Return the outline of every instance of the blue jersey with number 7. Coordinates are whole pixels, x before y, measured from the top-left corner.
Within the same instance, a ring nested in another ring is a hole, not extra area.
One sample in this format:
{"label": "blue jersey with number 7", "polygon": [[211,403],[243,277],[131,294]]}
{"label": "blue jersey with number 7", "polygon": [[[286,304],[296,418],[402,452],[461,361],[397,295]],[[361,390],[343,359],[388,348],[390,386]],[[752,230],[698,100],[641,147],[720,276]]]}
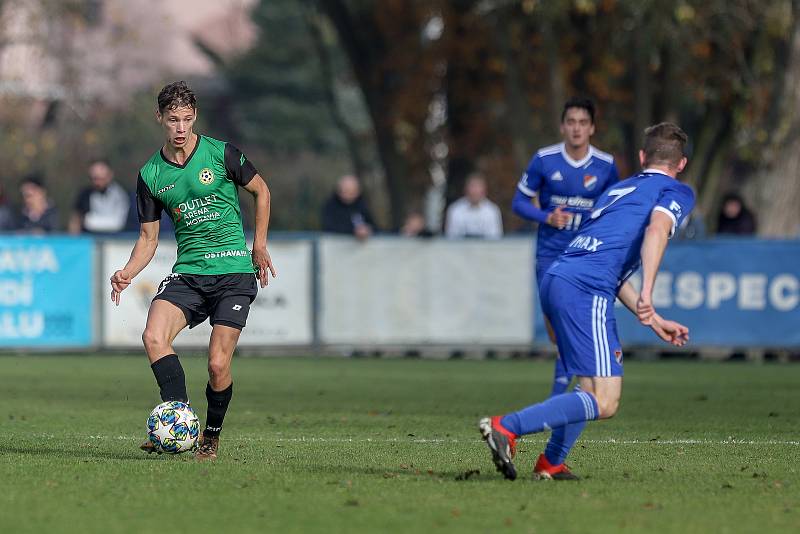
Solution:
{"label": "blue jersey with number 7", "polygon": [[641,264],[640,251],[646,228],[654,211],[661,211],[671,217],[673,225],[670,237],[685,218],[689,215],[695,204],[695,195],[690,187],[659,171],[649,169],[620,182],[605,191],[564,251],[548,270],[550,274],[568,280],[578,287],[595,294],[601,294],[614,298],[620,286]]}

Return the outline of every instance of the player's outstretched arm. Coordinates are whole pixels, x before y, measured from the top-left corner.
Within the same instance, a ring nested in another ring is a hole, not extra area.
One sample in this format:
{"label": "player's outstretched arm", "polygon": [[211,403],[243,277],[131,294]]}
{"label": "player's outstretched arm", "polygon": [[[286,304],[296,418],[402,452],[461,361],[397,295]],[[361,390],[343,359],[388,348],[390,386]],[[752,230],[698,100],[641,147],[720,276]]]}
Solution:
{"label": "player's outstretched arm", "polygon": [[266,183],[258,173],[243,187],[255,197],[255,228],[252,257],[254,266],[258,269],[258,277],[262,288],[268,286],[268,271],[274,279],[277,273],[267,249],[267,237],[270,212],[270,203],[271,197],[269,189]]}
{"label": "player's outstretched arm", "polygon": [[110,280],[112,288],[111,299],[116,305],[119,305],[121,292],[129,286],[133,278],[139,274],[149,263],[152,259],[158,246],[158,241],[160,222],[156,221],[141,224],[139,237],[135,244],[129,260],[125,266],[113,274]]}
{"label": "player's outstretched arm", "polygon": [[650,223],[646,229],[641,249],[642,269],[643,277],[642,286],[636,306],[636,313],[641,323],[648,326],[655,310],[652,304],[652,295],[656,277],[668,240],[673,228],[673,220],[666,214],[660,211],[654,211],[651,216]]}

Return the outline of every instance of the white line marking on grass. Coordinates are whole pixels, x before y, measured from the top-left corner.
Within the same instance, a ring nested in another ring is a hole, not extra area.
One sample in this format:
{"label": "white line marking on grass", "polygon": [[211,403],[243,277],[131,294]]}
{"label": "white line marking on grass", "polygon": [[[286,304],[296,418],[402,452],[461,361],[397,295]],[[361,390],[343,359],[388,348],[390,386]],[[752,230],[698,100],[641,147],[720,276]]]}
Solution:
{"label": "white line marking on grass", "polygon": [[[463,443],[480,443],[482,439],[434,438],[333,438],[307,436],[295,437],[268,437],[245,436],[239,437],[225,438],[227,442],[315,443],[377,443],[439,444],[444,443],[456,444]],[[800,446],[800,440],[761,440],[741,439],[730,437],[722,440],[682,438],[678,439],[592,439],[578,440],[584,444],[617,445],[746,445],[756,446],[771,445]],[[92,440],[136,440],[142,436],[109,436],[93,435],[86,438]],[[524,443],[546,443],[547,439],[523,438],[517,441]],[[55,435],[39,435],[30,437],[41,439],[56,439]]]}

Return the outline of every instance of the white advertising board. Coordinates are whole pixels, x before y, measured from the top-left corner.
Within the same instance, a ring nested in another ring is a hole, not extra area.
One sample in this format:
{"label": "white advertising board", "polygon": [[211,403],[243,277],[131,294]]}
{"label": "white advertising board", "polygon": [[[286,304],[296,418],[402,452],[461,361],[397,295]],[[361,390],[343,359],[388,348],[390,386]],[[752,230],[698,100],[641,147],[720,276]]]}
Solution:
{"label": "white advertising board", "polygon": [[348,238],[326,237],[320,241],[320,288],[321,300],[320,333],[322,344],[420,344],[429,343],[465,345],[474,344],[529,344],[533,337],[533,248],[531,240],[474,241],[416,240],[378,238],[362,243]]}
{"label": "white advertising board", "polygon": [[[242,331],[239,346],[280,345],[309,345],[313,342],[312,329],[312,290],[311,286],[312,246],[308,241],[271,242],[270,254],[278,271],[278,278],[270,280],[268,287],[261,290],[251,307],[246,328]],[[171,271],[176,255],[176,246],[174,242],[160,242],[155,256],[146,269],[135,278],[133,284],[123,292],[119,308],[110,301],[110,285],[105,284],[103,291],[106,296],[102,303],[103,323],[102,336],[104,345],[111,347],[142,347],[141,336],[144,329],[150,303],[160,283]],[[131,253],[133,242],[125,241],[107,241],[102,246],[103,271],[101,275],[107,279],[116,270],[124,266]],[[207,321],[192,329],[186,329],[177,336],[175,345],[181,347],[203,347],[208,345],[211,329]]]}

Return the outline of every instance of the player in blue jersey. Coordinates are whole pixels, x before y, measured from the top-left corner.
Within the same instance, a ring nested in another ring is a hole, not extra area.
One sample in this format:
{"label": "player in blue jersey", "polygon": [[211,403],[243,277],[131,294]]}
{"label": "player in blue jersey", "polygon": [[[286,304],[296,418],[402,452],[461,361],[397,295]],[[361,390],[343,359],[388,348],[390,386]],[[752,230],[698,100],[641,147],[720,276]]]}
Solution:
{"label": "player in blue jersey", "polygon": [[[545,274],[540,287],[543,306],[555,333],[560,355],[568,372],[578,377],[579,383],[574,392],[553,396],[545,401],[506,415],[482,419],[479,424],[480,431],[490,449],[495,466],[508,480],[517,478],[513,461],[518,436],[611,417],[616,413],[621,395],[623,369],[621,345],[617,335],[613,301],[618,298],[662,339],[676,346],[683,346],[688,340],[688,327],[662,318],[653,308],[652,295],[657,272],[669,238],[694,207],[694,192],[676,179],[687,163],[684,151],[688,136],[672,123],[662,123],[646,129],[644,146],[639,155],[644,170],[604,192],[576,235]],[[564,463],[570,447],[558,450],[548,448],[539,458],[535,470],[539,478],[576,479]],[[642,287],[639,293],[625,280],[641,266],[642,272]]]}
{"label": "player in blue jersey", "polygon": [[[564,103],[560,129],[563,139],[562,143],[542,148],[535,154],[519,182],[512,206],[515,213],[526,219],[538,222],[536,261],[536,271],[537,281],[540,286],[547,269],[575,236],[581,223],[588,215],[598,197],[609,187],[620,179],[613,157],[590,144],[591,137],[595,131],[595,108],[591,99],[573,98]],[[570,449],[586,424],[582,423],[554,429],[548,444],[548,450]],[[563,359],[557,356],[556,361],[551,396],[559,395],[566,391],[572,379],[565,367]],[[545,322],[550,340],[556,344],[555,335],[546,314]]]}

